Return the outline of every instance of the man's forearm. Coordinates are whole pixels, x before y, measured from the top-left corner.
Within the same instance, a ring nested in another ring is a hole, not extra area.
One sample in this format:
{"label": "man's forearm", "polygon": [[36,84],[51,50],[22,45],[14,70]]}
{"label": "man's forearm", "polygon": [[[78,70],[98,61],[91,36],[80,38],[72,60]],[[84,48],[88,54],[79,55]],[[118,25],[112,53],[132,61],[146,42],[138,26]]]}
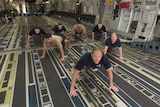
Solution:
{"label": "man's forearm", "polygon": [[42,56],[44,56],[45,57],[47,46],[45,45],[44,44],[43,49]]}
{"label": "man's forearm", "polygon": [[92,33],[92,40],[94,40],[94,33]]}
{"label": "man's forearm", "polygon": [[124,56],[122,54],[122,47],[119,47],[119,53],[120,57]]}
{"label": "man's forearm", "polygon": [[53,31],[52,30],[51,35],[54,35],[55,32]]}
{"label": "man's forearm", "polygon": [[104,48],[104,54],[108,53],[107,52],[106,48],[105,50]]}
{"label": "man's forearm", "polygon": [[64,58],[64,51],[62,47],[60,48],[61,58]]}
{"label": "man's forearm", "polygon": [[110,67],[107,71],[108,76],[109,80],[109,85],[112,86],[113,86],[113,76],[112,69]]}
{"label": "man's forearm", "polygon": [[108,49],[108,46],[105,46],[104,49],[104,54],[106,54]]}
{"label": "man's forearm", "polygon": [[67,36],[67,32],[65,31],[63,35],[66,37]]}
{"label": "man's forearm", "polygon": [[107,38],[107,32],[104,33],[105,39]]}
{"label": "man's forearm", "polygon": [[26,45],[27,47],[30,46],[30,35],[27,36]]}
{"label": "man's forearm", "polygon": [[71,86],[71,88],[74,88],[75,86],[76,81],[77,77],[77,76],[79,73],[79,71],[77,70],[75,70],[72,75]]}

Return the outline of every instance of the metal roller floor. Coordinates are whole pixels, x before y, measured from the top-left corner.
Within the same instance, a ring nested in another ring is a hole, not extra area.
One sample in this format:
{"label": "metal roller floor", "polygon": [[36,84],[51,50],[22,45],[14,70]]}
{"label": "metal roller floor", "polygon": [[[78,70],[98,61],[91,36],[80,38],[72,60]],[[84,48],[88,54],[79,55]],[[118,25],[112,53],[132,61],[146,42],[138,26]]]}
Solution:
{"label": "metal roller floor", "polygon": [[[31,16],[25,17],[18,17],[14,20],[13,24],[8,24],[1,27],[0,38],[0,107],[159,107],[160,105],[160,60],[159,56],[149,55],[123,44],[123,52],[124,60],[119,62],[118,57],[118,53],[117,49],[110,50],[107,54],[113,67],[114,81],[114,85],[120,89],[118,93],[112,91],[108,89],[108,85],[109,81],[105,71],[103,67],[97,69],[93,69],[85,67],[78,76],[76,86],[79,92],[77,97],[70,97],[69,92],[70,85],[71,81],[71,76],[73,72],[74,67],[81,55],[81,52],[84,47],[89,51],[91,50],[93,46],[97,46],[104,47],[102,41],[91,42],[91,36],[88,36],[87,42],[83,43],[83,39],[78,37],[73,42],[72,40],[71,46],[65,49],[65,57],[66,61],[62,63],[59,58],[60,56],[58,51],[60,51],[55,47],[49,47],[47,51],[46,58],[42,59],[38,58],[42,55],[42,48],[43,40],[41,39],[37,40],[31,39],[31,48],[25,48],[25,44],[26,38],[30,29],[34,26],[39,26],[43,28],[48,32],[51,32],[52,27],[60,21],[53,18],[42,16],[43,17]],[[64,23],[68,30],[69,33],[72,25],[68,23]]]}

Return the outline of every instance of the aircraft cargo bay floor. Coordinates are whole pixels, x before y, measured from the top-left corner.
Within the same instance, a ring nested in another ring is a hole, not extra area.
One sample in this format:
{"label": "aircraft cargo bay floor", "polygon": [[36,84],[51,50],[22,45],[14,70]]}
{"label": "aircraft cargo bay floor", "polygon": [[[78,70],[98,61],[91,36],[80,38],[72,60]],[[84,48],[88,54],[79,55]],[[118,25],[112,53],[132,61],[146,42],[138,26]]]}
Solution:
{"label": "aircraft cargo bay floor", "polygon": [[[112,91],[108,89],[108,85],[109,81],[105,71],[103,67],[97,69],[93,69],[85,67],[81,72],[77,78],[76,87],[79,91],[78,96],[76,97],[70,97],[69,93],[71,80],[71,76],[73,72],[74,67],[79,58],[80,58],[82,49],[86,48],[89,52],[94,46],[99,46],[103,48],[103,41],[99,41],[91,42],[91,37],[88,37],[87,42],[84,43],[82,39],[77,37],[75,41],[73,41],[69,47],[65,48],[65,62],[60,62],[60,57],[59,50],[55,47],[48,47],[46,58],[40,59],[41,54],[42,56],[42,50],[43,40],[40,39],[38,40],[31,39],[31,48],[25,48],[25,44],[26,38],[30,29],[34,26],[39,26],[43,28],[48,32],[51,32],[52,27],[60,21],[52,18],[46,17],[26,16],[28,17],[20,17],[14,20],[14,23],[1,26],[0,39],[0,107],[160,107],[160,57],[155,55],[146,54],[141,51],[131,47],[125,44],[122,45],[123,51],[124,60],[120,61],[118,58],[119,53],[118,53],[117,49],[111,49],[107,54],[113,67],[114,85],[120,89],[118,93]],[[65,23],[66,28],[71,30],[71,26],[69,23]]]}

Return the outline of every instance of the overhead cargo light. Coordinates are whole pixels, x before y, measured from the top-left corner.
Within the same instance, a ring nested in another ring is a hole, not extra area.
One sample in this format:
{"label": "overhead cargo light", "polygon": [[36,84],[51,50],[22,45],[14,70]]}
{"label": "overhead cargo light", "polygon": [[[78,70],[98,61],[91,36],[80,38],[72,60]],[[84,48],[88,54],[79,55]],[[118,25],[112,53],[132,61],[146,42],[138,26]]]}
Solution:
{"label": "overhead cargo light", "polygon": [[47,4],[50,2],[48,1],[44,2]]}
{"label": "overhead cargo light", "polygon": [[81,1],[77,1],[76,4],[78,7],[81,3]]}
{"label": "overhead cargo light", "polygon": [[81,4],[77,3],[76,3],[77,6]]}
{"label": "overhead cargo light", "polygon": [[49,2],[49,0],[43,0],[43,3],[44,1],[47,5]]}

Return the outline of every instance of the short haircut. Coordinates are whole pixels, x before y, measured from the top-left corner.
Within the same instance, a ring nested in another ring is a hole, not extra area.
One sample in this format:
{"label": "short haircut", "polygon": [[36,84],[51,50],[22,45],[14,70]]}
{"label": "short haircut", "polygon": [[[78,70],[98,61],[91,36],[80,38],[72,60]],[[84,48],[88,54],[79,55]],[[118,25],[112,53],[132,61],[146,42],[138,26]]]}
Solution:
{"label": "short haircut", "polygon": [[77,21],[77,24],[81,24],[81,22],[79,21]]}
{"label": "short haircut", "polygon": [[117,36],[118,35],[114,32],[110,35],[112,36],[113,35]]}
{"label": "short haircut", "polygon": [[63,25],[60,21],[58,24],[59,25]]}
{"label": "short haircut", "polygon": [[40,29],[40,28],[36,26],[36,27],[33,28],[35,29]]}
{"label": "short haircut", "polygon": [[93,47],[92,51],[92,55],[95,51],[99,50],[103,55],[102,48],[98,47],[94,46],[96,47]]}
{"label": "short haircut", "polygon": [[44,36],[44,38],[48,38],[52,36],[51,35],[50,33],[46,33]]}

